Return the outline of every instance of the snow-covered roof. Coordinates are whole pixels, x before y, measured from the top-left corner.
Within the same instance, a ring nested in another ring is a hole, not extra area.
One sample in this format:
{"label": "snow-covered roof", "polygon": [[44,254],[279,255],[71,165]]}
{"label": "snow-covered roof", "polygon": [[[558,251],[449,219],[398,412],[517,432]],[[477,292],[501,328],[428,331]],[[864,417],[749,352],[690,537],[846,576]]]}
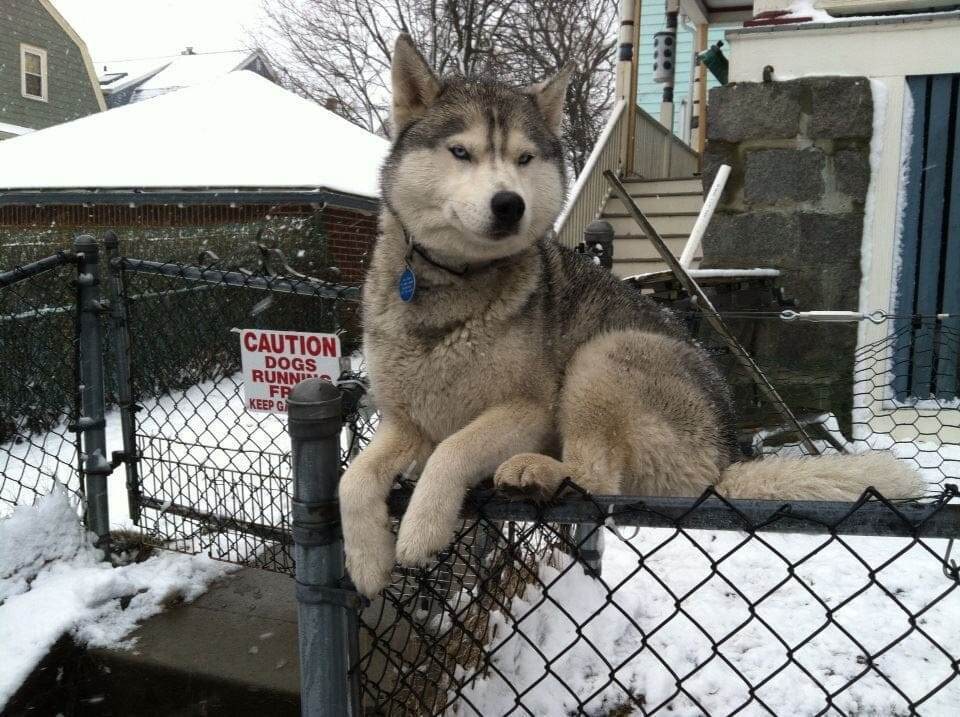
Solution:
{"label": "snow-covered roof", "polygon": [[255,51],[233,51],[176,55],[145,60],[131,60],[101,64],[97,66],[101,87],[106,94],[114,94],[133,84],[137,85],[129,101],[138,102],[170,91],[208,82],[246,65],[259,57]]}
{"label": "snow-covered roof", "polygon": [[353,124],[313,102],[288,91],[252,72],[239,70],[202,84],[0,142],[0,190],[208,189],[286,189],[325,190],[374,199],[378,193],[378,170],[388,150],[388,141]]}
{"label": "snow-covered roof", "polygon": [[20,136],[34,131],[34,129],[12,124],[0,122],[0,132],[6,133],[11,135]]}

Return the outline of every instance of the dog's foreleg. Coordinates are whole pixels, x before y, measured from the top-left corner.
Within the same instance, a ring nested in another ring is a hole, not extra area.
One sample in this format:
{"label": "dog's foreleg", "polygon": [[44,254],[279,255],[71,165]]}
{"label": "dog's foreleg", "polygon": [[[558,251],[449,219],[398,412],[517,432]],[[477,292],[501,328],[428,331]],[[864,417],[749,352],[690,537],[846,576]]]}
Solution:
{"label": "dog's foreleg", "polygon": [[465,427],[440,443],[428,461],[416,486],[399,530],[397,545],[397,559],[403,565],[421,565],[427,563],[452,540],[460,510],[468,489],[490,474],[506,459],[520,452],[541,450],[551,429],[551,415],[547,408],[533,403],[517,402],[497,406],[486,411]]}
{"label": "dog's foreleg", "polygon": [[356,457],[342,477],[339,486],[339,498],[347,569],[356,587],[362,594],[372,597],[388,584],[395,559],[394,543],[386,502],[394,477],[415,462],[422,464],[428,455],[431,447],[419,431],[408,422],[384,417],[371,443]]}

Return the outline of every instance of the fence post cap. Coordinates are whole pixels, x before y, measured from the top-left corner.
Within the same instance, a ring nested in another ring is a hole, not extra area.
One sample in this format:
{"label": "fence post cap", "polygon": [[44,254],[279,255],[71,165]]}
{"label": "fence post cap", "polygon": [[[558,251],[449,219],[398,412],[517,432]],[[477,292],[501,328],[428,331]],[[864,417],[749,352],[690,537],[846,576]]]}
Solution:
{"label": "fence post cap", "polygon": [[340,391],[331,382],[318,378],[310,378],[296,384],[287,399],[288,416],[290,421],[305,422],[324,422],[334,418],[339,423],[342,414],[341,399]]}
{"label": "fence post cap", "polygon": [[608,221],[602,220],[595,220],[590,222],[584,230],[584,234],[600,235],[604,236],[608,235],[612,236],[614,232],[612,225]]}
{"label": "fence post cap", "polygon": [[80,251],[88,251],[92,249],[97,249],[97,241],[94,236],[87,234],[74,236],[73,245],[75,250]]}

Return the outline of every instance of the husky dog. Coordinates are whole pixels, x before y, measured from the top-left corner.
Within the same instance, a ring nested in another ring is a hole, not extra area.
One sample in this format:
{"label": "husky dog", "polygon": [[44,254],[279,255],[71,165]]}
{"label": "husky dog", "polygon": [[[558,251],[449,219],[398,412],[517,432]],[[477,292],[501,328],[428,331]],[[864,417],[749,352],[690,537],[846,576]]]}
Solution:
{"label": "husky dog", "polygon": [[[730,393],[714,366],[670,312],[641,297],[606,271],[548,238],[565,196],[564,163],[559,133],[570,67],[541,84],[519,89],[488,81],[439,80],[406,35],[397,40],[392,67],[394,144],[382,173],[381,230],[364,287],[364,345],[373,393],[382,417],[377,435],[341,478],[339,494],[348,570],[360,592],[372,596],[387,584],[393,564],[423,565],[450,543],[467,489],[492,474],[497,488],[549,497],[567,476],[590,493],[695,496],[711,485],[733,497],[846,500],[857,497],[870,483],[891,497],[916,490],[916,479],[892,459],[874,456],[738,463]],[[421,472],[395,543],[385,501],[395,477],[415,466]]]}

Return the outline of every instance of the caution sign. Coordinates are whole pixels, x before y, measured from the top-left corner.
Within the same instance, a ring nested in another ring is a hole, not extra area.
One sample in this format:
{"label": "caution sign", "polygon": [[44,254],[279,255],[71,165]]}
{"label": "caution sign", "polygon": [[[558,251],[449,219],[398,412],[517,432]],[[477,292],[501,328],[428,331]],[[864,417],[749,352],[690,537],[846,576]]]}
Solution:
{"label": "caution sign", "polygon": [[339,337],[334,334],[272,331],[255,329],[240,330],[242,368],[244,379],[245,408],[251,412],[283,413],[287,411],[286,400],[294,386],[304,379],[316,377],[335,382],[339,375],[339,360],[341,353]]}

